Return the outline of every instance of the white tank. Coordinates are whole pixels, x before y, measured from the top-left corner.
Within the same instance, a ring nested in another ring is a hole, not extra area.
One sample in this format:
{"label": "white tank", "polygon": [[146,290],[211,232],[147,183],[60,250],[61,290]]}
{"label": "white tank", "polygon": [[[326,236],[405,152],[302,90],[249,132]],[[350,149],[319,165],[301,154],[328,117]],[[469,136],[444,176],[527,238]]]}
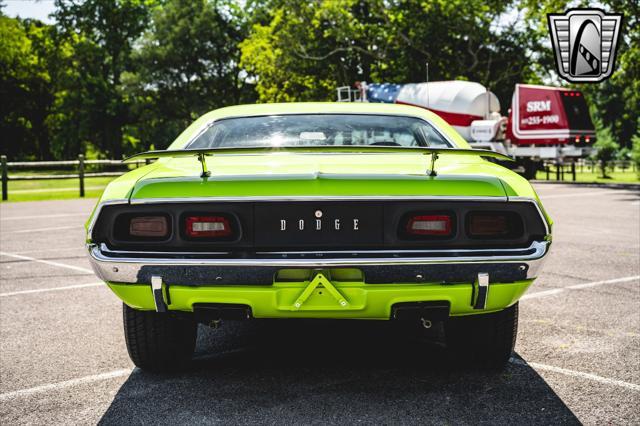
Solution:
{"label": "white tank", "polygon": [[473,121],[486,119],[499,116],[500,104],[495,94],[489,91],[482,85],[478,83],[465,81],[437,81],[438,82],[404,84],[401,88],[396,99],[396,103],[413,105],[426,108],[438,114],[450,124],[467,140],[472,141],[470,128]]}

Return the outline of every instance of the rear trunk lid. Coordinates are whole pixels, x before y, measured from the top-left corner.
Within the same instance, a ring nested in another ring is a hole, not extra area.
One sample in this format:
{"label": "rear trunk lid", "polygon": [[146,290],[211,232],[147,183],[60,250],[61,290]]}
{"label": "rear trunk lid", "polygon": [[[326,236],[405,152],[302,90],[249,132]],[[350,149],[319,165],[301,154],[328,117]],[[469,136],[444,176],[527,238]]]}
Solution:
{"label": "rear trunk lid", "polygon": [[444,196],[506,197],[505,191],[499,178],[495,177],[498,166],[474,155],[456,156],[441,155],[435,166],[438,175],[433,177],[428,174],[430,156],[416,153],[302,153],[281,152],[277,153],[226,154],[207,157],[207,167],[212,172],[209,178],[200,177],[201,169],[196,157],[169,158],[158,160],[154,169],[136,184],[131,194],[131,200],[199,198],[287,197],[400,196]]}

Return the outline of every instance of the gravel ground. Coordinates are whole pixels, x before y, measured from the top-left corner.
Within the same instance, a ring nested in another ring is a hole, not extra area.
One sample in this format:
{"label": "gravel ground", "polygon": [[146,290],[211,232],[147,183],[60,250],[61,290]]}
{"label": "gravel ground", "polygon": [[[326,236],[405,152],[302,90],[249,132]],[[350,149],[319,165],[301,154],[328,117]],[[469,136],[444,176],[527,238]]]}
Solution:
{"label": "gravel ground", "polygon": [[520,303],[520,325],[515,357],[503,373],[493,374],[449,367],[435,329],[426,346],[387,322],[307,322],[259,321],[225,324],[217,330],[201,327],[195,362],[188,371],[178,375],[154,376],[133,368],[124,345],[120,302],[92,273],[84,253],[82,225],[96,200],[2,203],[0,211],[0,424],[105,423],[361,423],[394,424],[401,423],[470,424],[541,423],[640,424],[640,194],[634,191],[563,185],[535,184],[547,209],[555,221],[553,250],[540,277]]}

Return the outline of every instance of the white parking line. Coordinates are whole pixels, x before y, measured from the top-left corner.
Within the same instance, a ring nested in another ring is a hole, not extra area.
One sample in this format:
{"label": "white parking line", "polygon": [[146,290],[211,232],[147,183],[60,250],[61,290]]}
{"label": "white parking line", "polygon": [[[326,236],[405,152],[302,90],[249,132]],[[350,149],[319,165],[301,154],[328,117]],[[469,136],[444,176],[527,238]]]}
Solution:
{"label": "white parking line", "polygon": [[0,394],[0,401],[6,401],[25,396],[54,391],[78,385],[96,382],[121,377],[127,376],[135,372],[126,368],[105,373],[83,377],[62,382],[47,384],[31,388],[14,391]]}
{"label": "white parking line", "polygon": [[554,194],[546,196],[540,196],[541,200],[543,201],[547,199],[557,198],[574,197],[590,196],[593,195],[612,194],[619,195],[621,192],[614,192],[611,190],[601,190],[599,191],[584,192],[580,192],[561,194]]}
{"label": "white parking line", "polygon": [[85,288],[104,286],[105,284],[102,282],[97,282],[95,283],[83,284],[58,287],[38,289],[26,290],[12,292],[0,293],[0,297],[4,297],[20,295],[38,293],[46,292],[67,290]]}
{"label": "white parking line", "polygon": [[86,268],[70,265],[52,261],[47,260],[39,259],[33,257],[21,255],[0,251],[0,255],[14,258],[29,261],[36,262],[44,264],[51,266],[59,267],[73,270],[85,273],[89,273],[93,274],[93,270]]}
{"label": "white parking line", "polygon": [[635,275],[637,276],[632,276],[608,280],[598,281],[579,284],[560,288],[537,292],[532,293],[524,295],[520,300],[523,300],[537,298],[550,296],[565,292],[566,291],[575,290],[599,286],[602,285],[626,282],[634,281],[640,279],[640,275]]}
{"label": "white parking line", "polygon": [[29,233],[45,231],[63,230],[70,229],[78,229],[78,230],[82,229],[82,227],[78,225],[73,225],[75,226],[70,226],[50,227],[46,228],[26,229],[7,231],[2,232],[7,234],[11,233]]}
{"label": "white parking line", "polygon": [[[62,382],[47,384],[25,389],[18,390],[0,394],[0,401],[6,401],[21,397],[52,391],[57,391],[66,388],[84,384],[97,382],[125,376],[135,374],[136,370],[122,369],[105,373],[87,376]],[[599,383],[617,386],[636,391],[640,391],[640,385],[619,380],[604,377],[589,373],[566,369],[554,366],[532,362],[526,362],[519,359],[512,358],[508,361],[515,365],[532,367],[533,369],[553,372],[594,381]]]}
{"label": "white parking line", "polygon": [[64,217],[80,217],[82,216],[87,217],[90,215],[87,213],[83,213],[81,214],[62,214],[42,215],[18,216],[0,217],[0,221],[20,220],[41,219],[59,218]]}
{"label": "white parking line", "polygon": [[[79,187],[63,187],[61,188],[53,188],[33,189],[13,190],[9,191],[13,194],[16,193],[32,193],[55,192],[62,192],[75,191],[79,191]],[[85,187],[85,190],[97,190],[104,189],[106,186],[92,186],[88,187]]]}
{"label": "white parking line", "polygon": [[619,380],[604,377],[589,373],[566,369],[559,367],[533,362],[526,362],[522,360],[514,358],[510,358],[509,362],[515,365],[525,366],[529,366],[536,370],[550,371],[574,377],[578,377],[598,382],[604,384],[622,387],[635,391],[640,391],[640,385]]}
{"label": "white parking line", "polygon": [[[85,247],[81,246],[73,246],[75,247],[70,247],[62,248],[56,247],[55,252],[58,253],[64,251],[72,251],[83,252],[84,254]],[[13,254],[20,255],[32,253],[49,253],[51,250],[48,248],[43,248],[36,250],[32,250],[13,252]]]}

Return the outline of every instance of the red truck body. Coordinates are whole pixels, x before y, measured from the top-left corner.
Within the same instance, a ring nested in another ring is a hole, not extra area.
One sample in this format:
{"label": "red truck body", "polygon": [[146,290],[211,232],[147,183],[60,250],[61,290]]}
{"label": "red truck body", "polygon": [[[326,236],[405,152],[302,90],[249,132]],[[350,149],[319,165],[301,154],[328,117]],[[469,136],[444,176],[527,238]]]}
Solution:
{"label": "red truck body", "polygon": [[595,130],[583,94],[578,90],[541,86],[518,84],[513,94],[512,105],[509,111],[506,138],[516,145],[560,145],[571,144],[585,146],[591,146],[595,141]]}

